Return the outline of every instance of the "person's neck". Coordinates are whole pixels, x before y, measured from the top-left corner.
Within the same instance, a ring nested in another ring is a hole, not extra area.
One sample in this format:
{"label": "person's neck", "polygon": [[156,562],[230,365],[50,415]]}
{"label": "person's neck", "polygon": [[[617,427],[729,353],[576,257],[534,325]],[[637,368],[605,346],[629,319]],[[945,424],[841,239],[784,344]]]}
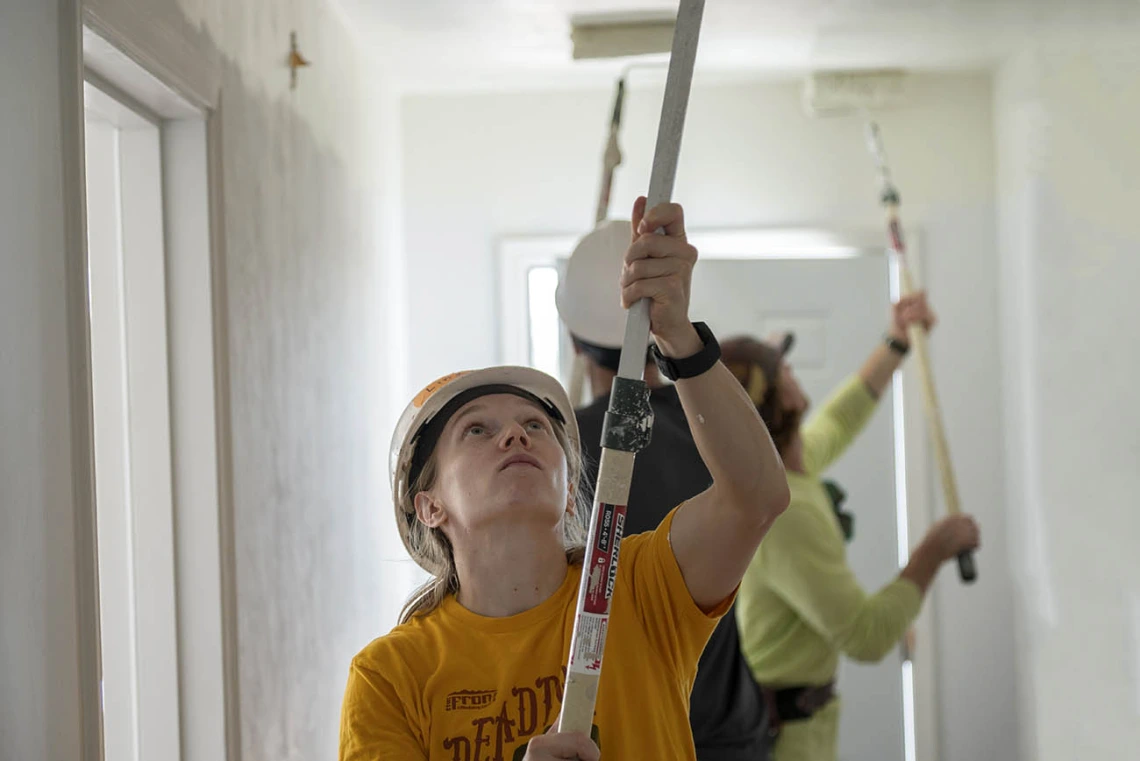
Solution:
{"label": "person's neck", "polygon": [[479,615],[490,617],[507,617],[532,609],[551,597],[559,588],[565,579],[568,563],[561,537],[561,527],[537,535],[534,524],[492,525],[479,532],[471,532],[452,539],[454,556],[460,585],[457,600],[465,608]]}

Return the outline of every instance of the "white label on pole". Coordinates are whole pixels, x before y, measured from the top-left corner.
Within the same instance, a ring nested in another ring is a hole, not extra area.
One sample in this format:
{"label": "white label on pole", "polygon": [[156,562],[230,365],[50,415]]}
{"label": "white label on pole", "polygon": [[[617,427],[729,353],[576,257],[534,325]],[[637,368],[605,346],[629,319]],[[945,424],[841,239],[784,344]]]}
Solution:
{"label": "white label on pole", "polygon": [[571,655],[568,671],[585,674],[600,674],[605,639],[609,616],[583,612],[579,614],[578,627],[578,636],[575,642],[575,648]]}

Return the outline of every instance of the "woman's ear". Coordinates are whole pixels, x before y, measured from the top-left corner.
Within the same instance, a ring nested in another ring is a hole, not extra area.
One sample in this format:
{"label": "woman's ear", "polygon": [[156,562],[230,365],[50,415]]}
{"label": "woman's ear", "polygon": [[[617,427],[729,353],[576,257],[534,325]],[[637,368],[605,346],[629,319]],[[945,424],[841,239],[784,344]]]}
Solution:
{"label": "woman's ear", "polygon": [[421,491],[414,496],[414,506],[418,520],[429,528],[437,528],[445,522],[447,517],[442,505],[427,491]]}

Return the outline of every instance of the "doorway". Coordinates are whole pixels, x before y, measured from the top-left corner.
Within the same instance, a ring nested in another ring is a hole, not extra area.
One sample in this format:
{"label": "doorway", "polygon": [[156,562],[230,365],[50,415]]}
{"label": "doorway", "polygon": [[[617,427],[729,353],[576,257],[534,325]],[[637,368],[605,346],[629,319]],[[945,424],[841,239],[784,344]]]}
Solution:
{"label": "doorway", "polygon": [[[831,390],[856,371],[881,338],[897,288],[897,273],[875,233],[840,233],[821,230],[691,231],[690,238],[702,254],[694,274],[690,313],[722,337],[745,333],[760,337],[776,331],[793,330],[797,340],[791,358],[801,383],[815,404],[822,403]],[[928,525],[925,436],[914,424],[922,418],[902,374],[898,374],[859,440],[827,473],[849,496],[843,508],[856,515],[855,537],[848,547],[849,563],[869,594],[896,576],[909,556],[910,544]],[[840,759],[872,758],[899,761],[927,758],[935,746],[933,684],[932,627],[918,623],[920,659],[901,647],[878,664],[864,665],[842,659],[837,681],[845,699],[840,731]],[[573,348],[554,308],[553,294],[575,240],[567,236],[510,238],[500,242],[501,362],[534,366],[559,377],[568,387],[573,364]]]}
{"label": "doorway", "polygon": [[218,395],[221,385],[215,240],[209,143],[211,115],[179,95],[90,29],[84,31],[84,144],[88,257],[87,296],[91,351],[100,658],[100,687],[103,757],[110,761],[138,761],[154,758],[194,761],[229,758],[228,712],[234,708],[232,680],[226,666],[228,559],[221,430]]}

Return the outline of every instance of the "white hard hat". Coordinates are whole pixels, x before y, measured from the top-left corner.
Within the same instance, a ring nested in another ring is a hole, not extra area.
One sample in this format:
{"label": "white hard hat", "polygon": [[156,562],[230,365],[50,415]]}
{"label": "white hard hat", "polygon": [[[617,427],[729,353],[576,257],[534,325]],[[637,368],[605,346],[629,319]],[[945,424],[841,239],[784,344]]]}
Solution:
{"label": "white hard hat", "polygon": [[[572,406],[561,384],[555,378],[529,367],[499,366],[471,371],[462,371],[445,376],[431,383],[416,395],[403,412],[393,434],[390,451],[390,480],[400,533],[407,546],[406,526],[401,519],[401,505],[416,476],[412,466],[421,467],[433,448],[443,424],[464,404],[478,396],[494,393],[514,393],[537,402],[551,418],[564,426],[571,447],[577,452],[580,446],[578,426]],[[571,473],[571,478],[576,480],[578,474]],[[437,425],[428,427],[435,420]]]}
{"label": "white hard hat", "polygon": [[566,273],[559,283],[556,294],[556,301],[558,312],[571,334],[589,343],[606,348],[620,348],[623,342],[627,312],[621,305],[620,280],[624,256],[631,242],[631,223],[627,220],[605,220],[579,241],[567,263]]}

